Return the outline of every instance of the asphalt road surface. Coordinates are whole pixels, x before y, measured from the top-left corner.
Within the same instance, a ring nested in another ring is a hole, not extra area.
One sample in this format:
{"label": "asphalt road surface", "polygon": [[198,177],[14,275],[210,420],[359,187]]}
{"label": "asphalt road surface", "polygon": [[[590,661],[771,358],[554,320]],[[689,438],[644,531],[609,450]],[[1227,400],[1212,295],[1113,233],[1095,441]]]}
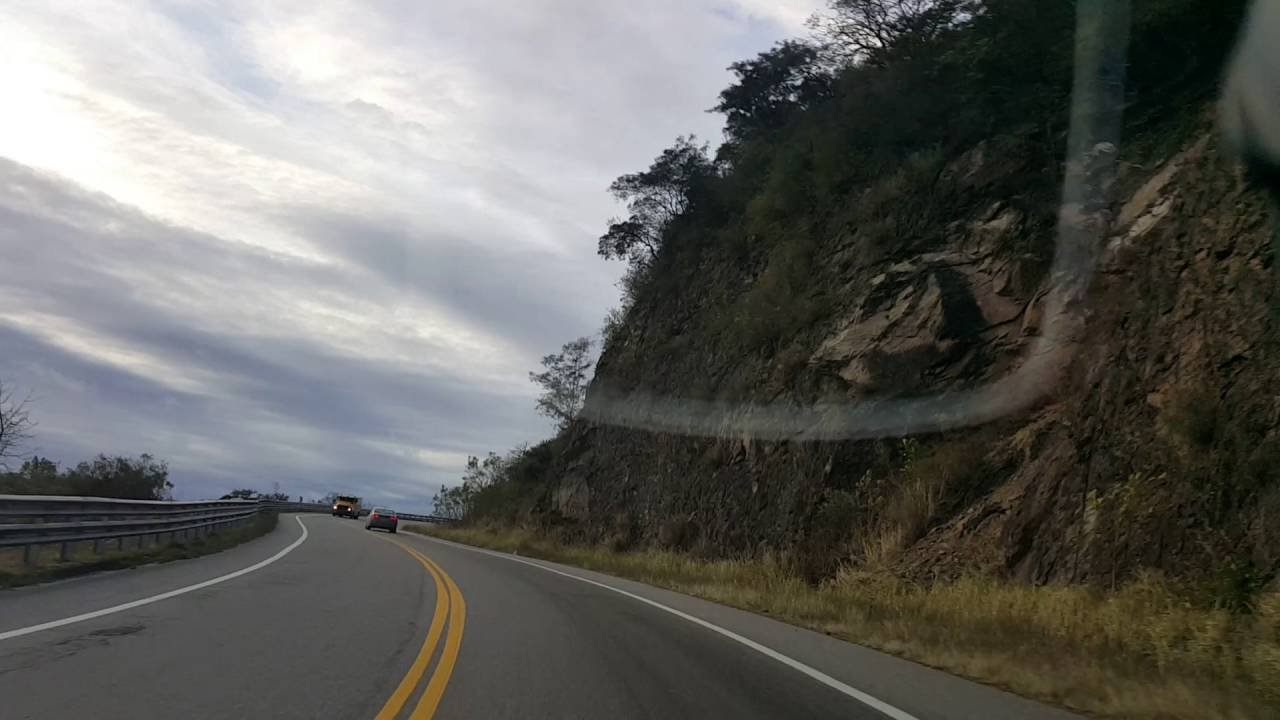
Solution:
{"label": "asphalt road surface", "polygon": [[662,718],[777,718],[1066,720],[1067,713],[841,641],[694,598],[580,570],[457,546],[407,533],[366,532],[363,522],[311,515],[283,517],[273,534],[204,558],[86,577],[38,587],[0,591],[0,716],[8,720],[58,718],[128,719],[167,718]]}

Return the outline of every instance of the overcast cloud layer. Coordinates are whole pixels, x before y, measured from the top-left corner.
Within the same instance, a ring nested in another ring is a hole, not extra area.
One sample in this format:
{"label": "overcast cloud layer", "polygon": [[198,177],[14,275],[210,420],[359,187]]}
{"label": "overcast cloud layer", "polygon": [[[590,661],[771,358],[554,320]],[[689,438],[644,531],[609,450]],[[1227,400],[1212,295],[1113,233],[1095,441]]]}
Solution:
{"label": "overcast cloud layer", "polygon": [[818,0],[528,0],[444,0],[375,2],[22,1],[0,5],[0,264],[0,378],[32,392],[39,428],[33,448],[66,464],[98,453],[154,453],[170,461],[180,498],[210,497],[242,485],[316,498],[331,490],[356,491],[373,500],[425,511],[439,484],[456,480],[467,456],[544,438],[550,427],[533,413],[535,390],[526,379],[540,357],[573,337],[595,333],[615,298],[618,269],[595,257],[594,240],[616,209],[603,189],[619,174],[642,168],[679,133],[718,139],[720,119],[704,112],[729,80],[724,67],[799,32]]}

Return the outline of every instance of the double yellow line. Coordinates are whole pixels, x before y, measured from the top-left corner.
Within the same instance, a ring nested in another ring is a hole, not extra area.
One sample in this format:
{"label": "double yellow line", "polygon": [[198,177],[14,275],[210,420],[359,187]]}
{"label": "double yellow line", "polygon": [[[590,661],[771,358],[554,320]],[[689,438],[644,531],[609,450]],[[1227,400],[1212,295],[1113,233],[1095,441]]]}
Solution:
{"label": "double yellow line", "polygon": [[435,581],[436,604],[427,636],[413,664],[374,720],[394,720],[413,694],[427,670],[441,636],[448,625],[443,651],[421,697],[408,716],[409,720],[428,720],[434,716],[457,661],[465,622],[466,609],[464,600],[456,584],[438,565],[421,553],[399,542],[389,541],[399,546],[420,562]]}

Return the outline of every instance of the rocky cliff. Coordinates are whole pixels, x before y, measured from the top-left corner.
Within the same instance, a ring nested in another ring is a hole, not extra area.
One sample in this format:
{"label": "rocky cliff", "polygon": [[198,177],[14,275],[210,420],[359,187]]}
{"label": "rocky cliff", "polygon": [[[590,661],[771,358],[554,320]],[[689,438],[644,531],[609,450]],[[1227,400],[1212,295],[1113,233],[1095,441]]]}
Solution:
{"label": "rocky cliff", "polygon": [[472,510],[541,525],[569,538],[628,546],[661,546],[714,556],[773,556],[814,580],[854,563],[924,580],[980,571],[1030,582],[1118,583],[1150,569],[1181,579],[1225,605],[1242,603],[1280,571],[1280,545],[1273,519],[1280,511],[1280,403],[1272,389],[1279,356],[1270,212],[1218,145],[1214,106],[1245,3],[1175,0],[1052,5],[1016,0],[988,0],[831,69],[820,48],[791,42],[731,67],[738,80],[720,96],[728,134],[714,157],[683,137],[645,172],[620,177],[612,189],[632,214],[601,237],[600,253],[630,262],[624,312],[610,321],[584,415],[553,441],[524,454]]}
{"label": "rocky cliff", "polygon": [[[1273,577],[1280,557],[1280,538],[1271,523],[1280,510],[1276,359],[1269,219],[1264,198],[1250,190],[1220,149],[1205,114],[1137,139],[1124,148],[1107,208],[1099,272],[1081,311],[1085,327],[1069,351],[1070,365],[1029,409],[974,427],[912,437],[809,441],[737,433],[731,423],[707,437],[582,422],[569,430],[532,514],[539,521],[591,540],[676,547],[713,555],[779,553],[816,578],[844,563],[873,563],[922,579],[979,570],[1040,582],[1058,580],[1114,583],[1149,568],[1221,585],[1226,594]],[[644,394],[724,403],[852,404],[887,398],[916,397],[980,387],[1025,364],[1040,332],[1059,203],[1057,170],[1026,138],[1011,134],[945,160],[936,154],[922,154],[857,194],[833,228],[800,228],[755,253],[731,243],[701,243],[658,269],[663,279],[639,298],[599,362],[593,395]]]}

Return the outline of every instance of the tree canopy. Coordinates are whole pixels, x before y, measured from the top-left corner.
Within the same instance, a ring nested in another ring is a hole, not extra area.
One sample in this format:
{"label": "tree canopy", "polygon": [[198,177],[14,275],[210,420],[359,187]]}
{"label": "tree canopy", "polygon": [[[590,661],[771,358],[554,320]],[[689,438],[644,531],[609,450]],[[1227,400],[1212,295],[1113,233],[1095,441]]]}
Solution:
{"label": "tree canopy", "polygon": [[267,500],[269,501],[286,502],[291,501],[291,497],[285,493],[277,489],[270,493],[266,493],[247,488],[235,489],[221,497],[221,499]]}
{"label": "tree canopy", "polygon": [[865,64],[884,67],[897,59],[910,58],[926,50],[942,33],[981,10],[982,2],[973,0],[830,0],[827,12],[816,14],[809,23],[825,41],[824,46],[835,61],[847,64]]}
{"label": "tree canopy", "polygon": [[777,44],[771,49],[761,53],[754,59],[735,62],[728,68],[736,77],[736,81],[720,93],[719,102],[713,109],[726,117],[726,134],[732,143],[741,141],[755,133],[775,131],[783,127],[792,114],[830,95],[832,76],[822,64],[821,48],[805,41],[789,40]]}
{"label": "tree canopy", "polygon": [[92,460],[80,463],[73,468],[62,470],[51,460],[37,456],[31,457],[15,472],[0,474],[0,493],[67,495],[146,500],[167,500],[172,498],[173,484],[169,481],[167,464],[145,453],[136,458],[100,455]]}
{"label": "tree canopy", "polygon": [[561,430],[577,417],[583,406],[592,360],[589,354],[594,341],[584,337],[565,343],[559,353],[547,355],[542,359],[543,373],[529,373],[530,380],[542,387],[543,391],[537,402],[537,411],[555,421]]}
{"label": "tree canopy", "polygon": [[259,493],[255,490],[247,488],[240,489],[235,489],[219,498],[225,500],[236,499],[253,500],[258,498]]}
{"label": "tree canopy", "polygon": [[646,264],[658,253],[663,244],[664,235],[670,223],[689,209],[693,189],[698,183],[714,174],[714,165],[708,155],[708,144],[699,144],[694,136],[680,136],[672,147],[665,149],[646,170],[621,176],[610,185],[609,191],[619,201],[625,203],[629,213],[629,217],[612,219],[606,232],[599,240],[598,253],[607,259],[623,259],[635,264]]}
{"label": "tree canopy", "polygon": [[81,463],[68,473],[71,484],[80,490],[78,494],[90,496],[151,500],[167,500],[172,498],[171,492],[174,486],[168,479],[168,468],[166,463],[157,460],[147,453],[136,458],[99,456],[91,461]]}

